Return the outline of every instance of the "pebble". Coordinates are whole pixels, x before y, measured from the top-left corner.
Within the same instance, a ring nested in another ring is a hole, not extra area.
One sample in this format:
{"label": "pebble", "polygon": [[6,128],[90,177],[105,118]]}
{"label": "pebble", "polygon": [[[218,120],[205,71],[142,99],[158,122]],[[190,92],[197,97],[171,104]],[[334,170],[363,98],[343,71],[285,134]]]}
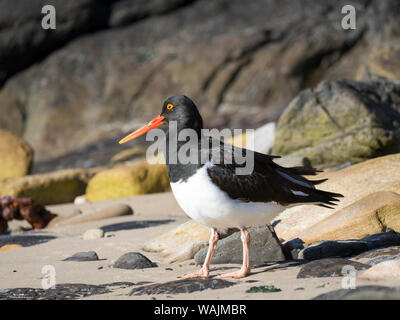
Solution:
{"label": "pebble", "polygon": [[130,252],[123,255],[115,262],[113,266],[114,268],[127,269],[141,269],[155,267],[155,264],[152,262],[146,257],[140,253],[136,252]]}
{"label": "pebble", "polygon": [[96,239],[103,238],[104,236],[104,231],[101,229],[90,229],[86,231],[85,232],[83,235],[83,239],[85,240]]}
{"label": "pebble", "polygon": [[79,252],[63,260],[64,261],[80,261],[78,262],[85,261],[95,261],[99,260],[97,253],[93,251],[88,251],[90,252]]}

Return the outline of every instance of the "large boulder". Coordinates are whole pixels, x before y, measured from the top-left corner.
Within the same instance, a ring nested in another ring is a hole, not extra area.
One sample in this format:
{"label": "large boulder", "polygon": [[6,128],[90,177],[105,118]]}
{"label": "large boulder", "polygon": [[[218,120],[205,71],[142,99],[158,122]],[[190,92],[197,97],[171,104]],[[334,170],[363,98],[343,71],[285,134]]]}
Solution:
{"label": "large boulder", "polygon": [[379,191],[381,192],[372,193],[348,206],[344,207],[320,222],[303,231],[298,237],[305,242],[310,243],[325,240],[335,240],[358,239],[365,237],[365,236],[383,232],[388,228],[400,232],[400,194],[386,191]]}
{"label": "large boulder", "polygon": [[[54,52],[38,63],[8,80],[0,92],[0,113],[9,115],[0,121],[0,126],[26,138],[37,152],[37,160],[41,161],[61,156],[107,137],[119,137],[158,113],[162,102],[166,97],[176,93],[185,93],[197,102],[209,126],[225,126],[255,128],[268,121],[275,120],[286,105],[303,88],[318,83],[341,58],[361,47],[367,37],[378,37],[383,29],[396,24],[396,20],[390,20],[398,1],[372,2],[366,0],[350,1],[357,8],[357,29],[344,32],[337,24],[342,20],[341,8],[346,2],[333,0],[316,2],[308,0],[294,1],[214,1],[207,3],[200,1],[122,1],[116,2],[87,0],[88,6],[107,2],[108,24],[127,27],[106,30],[75,39]],[[78,8],[84,0],[77,2],[73,11],[57,10],[62,16],[65,12],[78,18],[88,13]],[[349,68],[335,69],[335,77],[339,78],[348,73]],[[327,16],[336,23],[328,23],[320,16]],[[35,52],[28,46],[23,52]],[[40,29],[38,35],[44,34]]]}
{"label": "large boulder", "polygon": [[31,172],[33,163],[33,157],[34,153],[33,150],[27,142],[20,138],[15,136],[11,133],[5,130],[0,130],[0,179],[4,178],[19,177],[25,176]]}
{"label": "large boulder", "polygon": [[165,165],[156,164],[154,165],[149,165],[146,161],[129,165],[121,165],[111,169],[100,172],[93,177],[89,182],[86,191],[86,200],[91,201],[102,200],[120,198],[149,193],[163,192],[170,189],[168,173]]}
{"label": "large boulder", "polygon": [[[395,154],[369,160],[346,168],[335,172],[324,172],[310,179],[329,179],[317,186],[320,189],[343,194],[344,196],[334,209],[323,208],[318,206],[308,205],[299,206],[287,209],[275,218],[273,224],[278,237],[286,240],[290,240],[299,237],[305,230],[336,213],[341,209],[346,207],[373,193],[381,191],[386,191],[400,193],[400,154]],[[366,213],[371,212],[371,207],[360,207],[360,210],[366,210]]]}
{"label": "large boulder", "polygon": [[0,180],[0,196],[5,196],[9,195],[17,197],[27,197],[32,199],[43,205],[64,203],[71,202],[78,196],[84,194],[89,179],[94,176],[98,169],[90,169],[86,170],[80,169],[67,169],[44,174],[27,176],[19,178],[9,178]]}
{"label": "large boulder", "polygon": [[400,81],[390,81],[382,79],[376,79],[375,81],[363,82],[358,82],[350,80],[341,80],[321,83],[315,90],[308,89],[300,93],[289,105],[279,119],[273,153],[287,155],[287,154],[304,156],[311,160],[312,165],[322,168],[338,166],[347,162],[356,163],[400,149]]}

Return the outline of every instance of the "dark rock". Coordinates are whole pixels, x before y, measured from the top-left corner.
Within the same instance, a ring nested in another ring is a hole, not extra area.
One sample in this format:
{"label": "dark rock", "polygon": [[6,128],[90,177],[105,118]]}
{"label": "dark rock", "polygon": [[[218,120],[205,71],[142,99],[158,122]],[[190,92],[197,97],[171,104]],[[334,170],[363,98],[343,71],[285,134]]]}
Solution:
{"label": "dark rock", "polygon": [[289,258],[290,259],[298,259],[299,254],[302,249],[304,249],[304,243],[301,239],[297,238],[296,238],[289,241],[284,242],[282,245],[285,256]]}
{"label": "dark rock", "polygon": [[342,273],[343,267],[348,266],[354,267],[356,271],[368,269],[370,266],[357,262],[345,259],[339,258],[330,258],[328,259],[323,259],[312,261],[306,264],[302,267],[297,275],[297,278],[304,278],[327,277],[337,277],[347,275],[347,273]]}
{"label": "dark rock", "polygon": [[323,294],[317,296],[312,300],[400,300],[400,287],[371,286],[362,286],[355,289],[340,289],[336,290]]}
{"label": "dark rock", "polygon": [[376,234],[365,237],[359,240],[322,241],[314,243],[303,249],[298,254],[299,259],[313,260],[332,257],[347,257],[361,254],[363,252],[382,247],[388,247],[400,244],[400,237],[396,232],[391,231]]}
{"label": "dark rock", "polygon": [[[271,225],[263,225],[265,226],[252,227],[248,229],[250,236],[250,264],[260,264],[272,261],[281,261],[286,259],[281,245]],[[243,255],[242,248],[242,243],[240,237],[240,232],[237,232],[219,241],[213,255],[211,262],[213,264],[236,263],[241,264]],[[202,264],[205,258],[208,249],[207,247],[200,250],[195,256],[195,260],[196,264]]]}
{"label": "dark rock", "polygon": [[55,300],[78,299],[94,295],[109,293],[116,287],[126,288],[126,287],[135,285],[134,283],[123,282],[119,283],[113,283],[100,285],[76,284],[57,284],[54,289],[28,288],[17,288],[1,290],[0,293],[0,300]]}
{"label": "dark rock", "polygon": [[136,252],[130,252],[123,255],[115,262],[113,266],[114,268],[129,269],[141,269],[155,267],[155,264],[152,262],[150,260],[140,253]]}
{"label": "dark rock", "polygon": [[368,246],[365,242],[354,240],[345,240],[343,241],[325,241],[319,242],[312,244],[305,248],[300,251],[298,255],[298,259],[313,260],[334,257],[346,257],[356,255],[360,253],[368,250]]}
{"label": "dark rock", "polygon": [[198,291],[202,291],[206,289],[220,289],[229,287],[234,285],[237,283],[228,281],[221,279],[211,279],[201,280],[197,279],[191,280],[177,280],[159,284],[155,284],[136,288],[131,291],[130,295],[140,295],[163,294],[170,294],[189,293]]}
{"label": "dark rock", "polygon": [[95,261],[99,260],[97,253],[93,251],[88,251],[90,252],[79,252],[63,260],[64,261]]}

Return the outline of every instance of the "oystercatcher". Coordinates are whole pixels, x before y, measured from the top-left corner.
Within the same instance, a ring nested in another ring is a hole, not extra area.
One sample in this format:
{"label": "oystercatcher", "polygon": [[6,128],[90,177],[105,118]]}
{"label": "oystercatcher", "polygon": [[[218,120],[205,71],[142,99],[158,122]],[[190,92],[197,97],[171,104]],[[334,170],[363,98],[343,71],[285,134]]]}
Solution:
{"label": "oystercatcher", "polygon": [[[208,251],[203,266],[198,272],[181,277],[181,279],[209,277],[209,265],[218,240],[217,230],[233,227],[240,228],[243,247],[243,264],[240,270],[219,276],[224,277],[241,278],[247,276],[250,272],[249,255],[249,246],[250,238],[246,227],[269,223],[277,215],[288,207],[305,204],[313,204],[330,208],[343,195],[316,189],[316,185],[326,180],[309,180],[301,175],[315,175],[318,171],[312,168],[300,167],[285,168],[278,165],[272,160],[280,156],[272,156],[232,146],[212,137],[203,135],[203,120],[194,102],[189,98],[183,95],[176,95],[169,98],[163,103],[162,113],[139,129],[122,139],[119,143],[121,144],[136,138],[153,129],[162,126],[168,128],[164,152],[172,191],[177,201],[184,211],[193,219],[209,227],[211,232]],[[250,171],[245,174],[238,174],[238,169],[245,167],[244,163],[239,164],[237,159],[249,159],[253,162]],[[179,135],[184,129],[197,135],[198,139],[178,139]],[[195,151],[191,161],[183,160],[179,156],[191,150]],[[176,132],[170,129],[174,121]]]}

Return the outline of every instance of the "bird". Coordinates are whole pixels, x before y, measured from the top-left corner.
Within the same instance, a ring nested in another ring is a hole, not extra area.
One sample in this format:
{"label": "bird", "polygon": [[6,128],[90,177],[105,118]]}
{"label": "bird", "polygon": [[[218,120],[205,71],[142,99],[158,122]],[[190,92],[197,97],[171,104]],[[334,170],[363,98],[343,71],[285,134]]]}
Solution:
{"label": "bird", "polygon": [[[243,263],[239,270],[220,275],[217,277],[239,279],[247,276],[251,273],[249,250],[250,240],[249,227],[267,224],[280,213],[290,207],[307,204],[312,204],[332,209],[343,195],[318,189],[314,187],[328,179],[310,180],[302,175],[315,175],[319,172],[316,168],[302,167],[283,168],[272,160],[281,156],[268,155],[225,143],[219,139],[204,134],[203,120],[195,103],[186,95],[174,95],[165,100],[160,114],[137,130],[120,140],[120,144],[130,141],[158,127],[166,130],[164,154],[172,192],[179,205],[189,217],[210,229],[210,236],[208,250],[202,267],[195,273],[184,275],[179,279],[210,278],[210,263],[219,238],[218,231],[230,228],[240,229],[243,249]],[[238,175],[239,169],[245,167],[245,163],[239,163],[238,159],[245,157],[252,160],[252,169]],[[183,161],[180,156],[190,149],[195,151],[191,161]],[[178,139],[181,132],[191,132],[199,139]],[[176,130],[170,130],[173,126]]]}

